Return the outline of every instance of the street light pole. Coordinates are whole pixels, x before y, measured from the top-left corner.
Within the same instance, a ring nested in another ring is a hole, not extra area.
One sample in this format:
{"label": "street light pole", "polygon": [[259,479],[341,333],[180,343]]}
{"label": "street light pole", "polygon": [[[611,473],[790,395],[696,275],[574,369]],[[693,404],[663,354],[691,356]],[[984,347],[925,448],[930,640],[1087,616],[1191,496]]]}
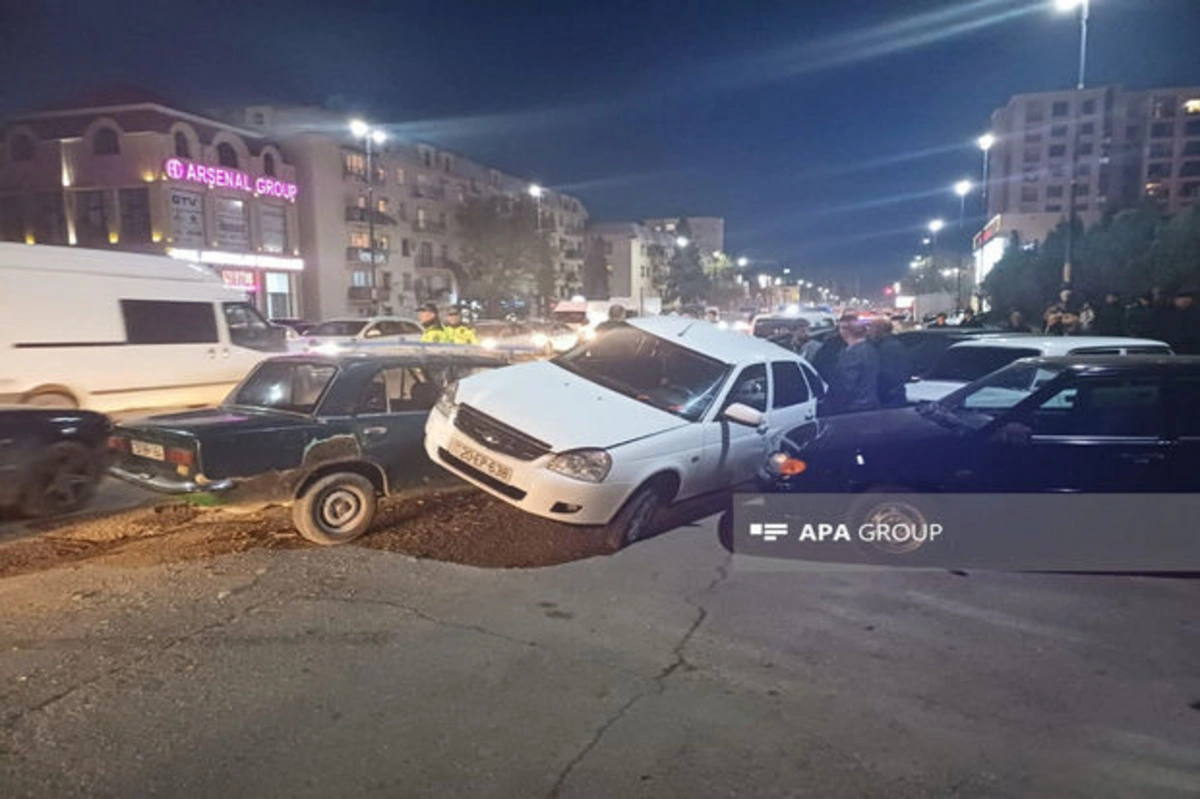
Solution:
{"label": "street light pole", "polygon": [[[953,187],[960,200],[960,210],[958,226],[958,233],[961,247],[963,246],[963,238],[965,231],[965,198],[971,191],[973,187],[969,180],[964,179],[957,182]],[[964,267],[961,249],[959,249],[956,270],[956,280],[955,309],[956,313],[960,311],[962,303],[961,290],[961,279]]]}
{"label": "street light pole", "polygon": [[982,152],[982,168],[981,201],[985,225],[989,218],[988,199],[990,158],[990,150],[995,143],[995,135],[987,133],[977,139],[977,144]]}
{"label": "street light pole", "polygon": [[1068,186],[1067,221],[1068,226],[1065,247],[1062,280],[1063,286],[1069,288],[1072,282],[1075,229],[1075,218],[1078,163],[1079,133],[1082,97],[1082,92],[1086,84],[1086,66],[1088,26],[1090,13],[1090,0],[1057,0],[1056,5],[1060,11],[1069,12],[1078,8],[1080,25],[1078,75],[1076,87],[1077,95],[1075,104],[1076,108],[1072,113],[1073,129],[1070,168],[1071,172]]}

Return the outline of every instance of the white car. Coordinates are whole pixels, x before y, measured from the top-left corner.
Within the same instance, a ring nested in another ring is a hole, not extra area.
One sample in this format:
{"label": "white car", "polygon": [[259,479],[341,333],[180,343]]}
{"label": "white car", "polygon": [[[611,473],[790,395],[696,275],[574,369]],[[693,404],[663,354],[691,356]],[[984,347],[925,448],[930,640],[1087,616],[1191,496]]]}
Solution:
{"label": "white car", "polygon": [[807,322],[812,332],[816,332],[836,326],[836,320],[833,314],[818,310],[802,310],[795,313],[785,314],[759,314],[752,319],[748,332],[757,338],[771,339],[791,334],[800,323]]}
{"label": "white car", "polygon": [[767,341],[732,334],[708,323],[682,317],[647,317],[599,334],[596,339],[553,360],[531,362],[469,377],[448,388],[427,421],[425,444],[429,458],[466,480],[532,514],[571,524],[607,526],[607,533],[629,544],[650,532],[660,509],[673,502],[727,490],[754,479],[773,431],[793,428],[815,419],[817,401],[826,389],[814,370],[798,356]]}
{"label": "white car", "polygon": [[289,343],[291,351],[301,352],[318,352],[324,354],[335,354],[340,351],[357,348],[366,344],[382,344],[420,341],[423,331],[422,325],[417,320],[397,317],[336,318],[324,321],[309,329],[305,335]]}
{"label": "white car", "polygon": [[938,400],[965,385],[1022,358],[1048,356],[1085,355],[1119,355],[1172,354],[1169,344],[1155,340],[1121,337],[1085,336],[1048,336],[1017,334],[1009,336],[989,336],[960,342],[948,347],[925,375],[906,386],[906,398],[909,403]]}

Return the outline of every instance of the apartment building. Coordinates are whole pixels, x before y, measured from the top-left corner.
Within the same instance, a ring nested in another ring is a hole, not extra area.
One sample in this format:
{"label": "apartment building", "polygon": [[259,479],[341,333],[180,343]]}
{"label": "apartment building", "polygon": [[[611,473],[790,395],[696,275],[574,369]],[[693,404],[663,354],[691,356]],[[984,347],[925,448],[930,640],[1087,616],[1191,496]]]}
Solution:
{"label": "apartment building", "polygon": [[1169,89],[1155,89],[1140,93],[1144,129],[1141,133],[1144,146],[1140,175],[1143,193],[1170,214],[1200,203],[1200,87]]}
{"label": "apartment building", "polygon": [[[276,137],[306,190],[297,203],[303,221],[301,247],[311,267],[305,273],[304,302],[313,318],[368,314],[376,304],[386,313],[410,312],[423,302],[458,303],[465,285],[458,212],[471,197],[530,195],[531,183],[429,143],[407,141],[391,136],[381,144],[371,144],[369,176],[365,143],[350,136],[347,117],[321,109],[302,107],[255,106],[232,112],[238,123]],[[580,290],[587,211],[578,199],[544,187],[538,193],[539,226],[555,255],[556,293],[567,298]]]}
{"label": "apartment building", "polygon": [[705,217],[690,216],[686,217],[672,217],[645,219],[639,223],[656,233],[669,234],[673,239],[681,228],[681,224],[685,219],[690,235],[705,258],[714,257],[716,253],[724,253],[724,219],[720,217]]}
{"label": "apartment building", "polygon": [[306,262],[299,256],[302,236],[296,205],[308,189],[297,181],[295,169],[276,142],[263,134],[212,117],[183,110],[163,98],[136,89],[86,92],[64,103],[7,118],[0,127],[0,240],[163,254],[210,266],[227,284],[244,291],[266,316],[289,317],[307,312],[298,295]]}
{"label": "apartment building", "polygon": [[649,304],[659,307],[657,303],[647,303],[660,297],[659,287],[665,278],[670,260],[675,251],[677,234],[674,230],[668,231],[659,219],[659,225],[638,221],[593,223],[588,228],[589,245],[603,248],[608,274],[609,296],[634,299],[642,308]]}

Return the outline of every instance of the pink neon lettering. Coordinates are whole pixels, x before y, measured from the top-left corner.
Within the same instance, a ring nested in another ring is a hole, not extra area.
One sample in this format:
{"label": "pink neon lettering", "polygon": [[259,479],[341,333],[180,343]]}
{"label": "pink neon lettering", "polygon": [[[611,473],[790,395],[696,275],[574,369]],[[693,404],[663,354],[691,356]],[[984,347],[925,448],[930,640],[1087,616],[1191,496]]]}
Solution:
{"label": "pink neon lettering", "polygon": [[211,188],[216,187],[237,189],[248,193],[252,192],[263,195],[294,200],[298,193],[298,186],[294,183],[282,181],[263,176],[254,179],[246,173],[221,167],[208,166],[172,157],[164,163],[164,171],[170,179],[206,184]]}

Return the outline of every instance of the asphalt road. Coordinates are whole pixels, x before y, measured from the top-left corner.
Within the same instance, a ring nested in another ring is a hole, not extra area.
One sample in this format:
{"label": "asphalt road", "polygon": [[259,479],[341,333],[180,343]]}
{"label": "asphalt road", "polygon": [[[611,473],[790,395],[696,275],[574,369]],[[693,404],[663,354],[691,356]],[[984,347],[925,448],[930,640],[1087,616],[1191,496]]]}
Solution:
{"label": "asphalt road", "polygon": [[776,568],[730,559],[716,543],[711,520],[610,555],[537,570],[481,570],[364,548],[263,550],[170,564],[111,558],[0,580],[0,796],[490,796],[1138,797],[1200,795],[1200,580],[866,570],[843,567]]}

